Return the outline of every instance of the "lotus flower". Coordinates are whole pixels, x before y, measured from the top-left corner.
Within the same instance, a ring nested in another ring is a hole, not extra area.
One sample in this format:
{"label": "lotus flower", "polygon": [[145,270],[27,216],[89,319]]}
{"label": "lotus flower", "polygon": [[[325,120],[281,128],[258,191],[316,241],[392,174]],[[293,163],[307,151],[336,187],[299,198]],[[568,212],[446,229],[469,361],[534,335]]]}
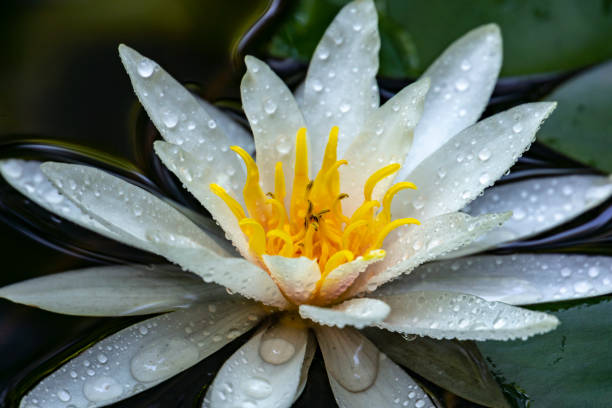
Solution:
{"label": "lotus flower", "polygon": [[[18,190],[50,211],[117,241],[158,254],[178,265],[97,267],[38,278],[1,288],[0,297],[60,313],[93,316],[143,315],[164,312],[125,329],[97,343],[42,380],[22,398],[21,407],[94,407],[107,405],[143,391],[196,364],[236,338],[257,327],[255,334],[224,363],[203,400],[204,407],[290,407],[303,391],[312,357],[319,345],[337,403],[342,407],[401,406],[433,406],[431,400],[412,378],[359,331],[369,325],[381,334],[391,332],[441,339],[502,340],[527,337],[554,329],[559,323],[555,316],[510,305],[608,292],[611,273],[608,259],[549,255],[467,258],[422,264],[444,256],[453,257],[541,231],[566,220],[605,200],[612,193],[608,178],[591,176],[518,182],[482,192],[504,174],[533,141],[538,128],[555,107],[555,103],[528,103],[477,122],[491,94],[501,65],[501,36],[496,25],[479,27],[453,43],[423,76],[380,107],[376,79],[380,43],[373,1],[356,0],[343,8],[325,33],[314,54],[303,86],[294,95],[267,65],[254,57],[246,57],[247,70],[241,85],[243,107],[252,129],[257,162],[251,156],[250,136],[220,111],[191,94],[154,62],[124,45],[118,50],[139,99],[165,141],[154,142],[157,155],[212,215],[234,247],[228,246],[193,223],[179,208],[128,182],[88,166],[8,160],[1,163],[2,175]],[[542,272],[543,267],[559,268],[566,281]],[[521,214],[517,205],[528,205]]]}

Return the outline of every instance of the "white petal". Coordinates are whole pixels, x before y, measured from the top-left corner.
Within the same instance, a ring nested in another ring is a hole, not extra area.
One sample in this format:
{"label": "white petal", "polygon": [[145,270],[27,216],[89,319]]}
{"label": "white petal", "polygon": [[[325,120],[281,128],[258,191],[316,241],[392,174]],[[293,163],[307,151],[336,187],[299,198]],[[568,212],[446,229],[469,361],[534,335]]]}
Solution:
{"label": "white petal", "polygon": [[283,292],[288,297],[297,304],[305,302],[311,297],[321,276],[320,270],[317,261],[305,257],[295,258],[289,258],[281,256],[277,256],[263,255],[263,260],[272,278],[277,284]]}
{"label": "white petal", "polygon": [[253,154],[255,150],[253,138],[249,132],[231,117],[231,116],[202,98],[196,97],[197,100],[204,109],[207,112],[220,128],[221,131],[226,135],[229,145],[238,145],[245,149],[249,154]]}
{"label": "white petal", "polygon": [[355,298],[331,307],[321,307],[303,304],[299,308],[299,313],[302,318],[309,319],[320,324],[342,328],[346,325],[353,326],[360,329],[381,322],[388,316],[390,309],[388,305],[381,301],[376,299],[360,298]]}
{"label": "white petal", "polygon": [[378,374],[375,381],[370,388],[362,392],[351,392],[345,388],[330,375],[328,375],[330,384],[339,408],[365,408],[398,406],[412,408],[434,408],[434,406],[425,392],[407,373],[384,354],[379,353]]}
{"label": "white petal", "polygon": [[40,406],[47,408],[64,408],[68,404],[80,407],[98,407],[107,405],[148,389],[190,367],[218,350],[229,342],[252,328],[266,314],[261,307],[250,301],[212,303],[155,317],[133,325],[101,341],[65,364],[34,387],[21,401],[21,407]]}
{"label": "white petal", "polygon": [[41,165],[42,171],[62,193],[106,227],[139,247],[166,256],[160,252],[161,244],[166,244],[171,247],[197,247],[203,251],[218,255],[224,255],[228,253],[203,231],[177,210],[145,190],[93,167],[48,162]]}
{"label": "white petal", "polygon": [[326,368],[331,384],[332,379],[351,392],[360,392],[369,388],[376,380],[378,369],[379,351],[370,341],[353,328],[340,329],[333,327],[315,326],[315,333],[324,358]]}
{"label": "white petal", "polygon": [[391,306],[391,313],[383,323],[377,326],[391,331],[430,337],[439,339],[448,338],[455,338],[461,340],[507,340],[519,338],[525,338],[538,334],[545,333],[556,328],[559,322],[555,316],[520,308],[497,302],[489,302],[473,295],[436,291],[417,291],[403,295],[383,296],[379,298]]}
{"label": "white petal", "polygon": [[422,118],[415,132],[415,144],[408,156],[402,175],[406,175],[428,156],[443,145],[454,135],[476,122],[486,107],[499,73],[502,60],[502,42],[499,27],[493,23],[472,30],[449,46],[445,51],[428,69],[422,76],[431,79],[431,92],[428,93]]}
{"label": "white petal", "polygon": [[408,175],[408,180],[417,185],[418,190],[404,190],[398,193],[393,202],[393,214],[397,217],[414,217],[423,220],[439,214],[458,211],[475,198],[498,179],[515,163],[518,158],[531,144],[540,125],[555,107],[555,103],[542,102],[521,105],[488,118],[466,129],[452,138],[443,146],[422,162]]}
{"label": "white petal", "polygon": [[378,251],[371,251],[367,259],[361,256],[350,262],[341,265],[331,271],[325,278],[317,296],[317,301],[321,304],[326,304],[335,300],[344,292],[349,288],[349,287],[358,277],[362,273],[372,264],[378,262],[383,259],[385,255],[384,251],[376,250]]}
{"label": "white petal", "polygon": [[303,117],[291,92],[280,78],[263,62],[249,55],[245,59],[247,70],[240,86],[243,108],[251,125],[255,141],[257,160],[263,192],[274,192],[274,183],[275,167],[277,162],[282,162],[287,190],[291,192],[295,154],[294,148],[297,131],[301,128],[306,126]]}
{"label": "white petal", "polygon": [[159,243],[159,247],[164,256],[184,268],[199,275],[206,282],[212,282],[224,286],[231,292],[235,292],[245,297],[259,301],[265,304],[283,309],[287,307],[288,303],[277,286],[265,270],[254,264],[242,258],[233,258],[212,256],[199,248],[179,247],[173,247]]}
{"label": "white petal", "polygon": [[[340,169],[342,190],[350,196],[343,201],[343,209],[346,214],[351,214],[363,201],[363,188],[370,175],[381,168],[393,163],[402,164],[412,146],[414,129],[421,116],[423,105],[429,86],[429,79],[425,78],[406,87],[372,114],[367,120],[359,134],[352,142],[345,155],[349,163]],[[373,199],[380,201],[395,177],[387,177],[379,182],[374,190]]]}
{"label": "white petal", "polygon": [[517,254],[505,256],[478,256],[430,263],[415,269],[411,275],[404,277],[384,286],[377,291],[376,295],[388,295],[416,291],[440,291],[465,293],[481,297],[486,300],[495,301],[518,305],[560,301],[597,296],[612,292],[612,257],[575,255],[547,254]]}
{"label": "white petal", "polygon": [[305,353],[304,360],[300,376],[300,382],[298,386],[298,391],[295,396],[294,402],[300,397],[303,392],[307,382],[308,378],[308,373],[313,359],[317,350],[317,344],[315,336],[310,331],[308,334],[308,341]]}
{"label": "white petal", "polygon": [[315,151],[309,152],[313,168],[318,170],[321,163],[325,142],[332,127],[339,126],[339,154],[340,158],[352,139],[357,136],[367,117],[378,107],[379,97],[375,76],[378,70],[378,53],[380,46],[380,40],[378,32],[376,8],[371,0],[351,2],[341,10],[327,29],[315,51],[308,70],[304,92],[304,114]]}
{"label": "white petal", "polygon": [[490,214],[477,217],[473,217],[460,213],[452,213],[439,216],[428,220],[420,226],[412,226],[405,230],[396,230],[391,235],[394,239],[387,238],[391,243],[385,246],[386,256],[382,261],[371,266],[365,273],[361,274],[347,293],[348,298],[364,291],[371,292],[381,285],[403,274],[411,272],[414,268],[421,264],[434,259],[445,253],[456,249],[471,242],[477,237],[490,230],[500,225],[509,218],[510,214]]}
{"label": "white petal", "polygon": [[229,140],[220,127],[197,99],[185,88],[161,68],[158,64],[125,45],[120,45],[119,50],[121,59],[130,78],[135,91],[140,101],[164,139],[173,144],[179,145],[185,150],[200,158],[212,157],[215,163],[212,169],[216,172],[222,173],[231,180],[230,184],[236,183],[242,185],[244,181],[244,175],[241,169],[241,163],[235,153],[228,149],[230,144]]}
{"label": "white petal", "polygon": [[199,277],[182,271],[178,268],[166,265],[152,266],[125,266],[117,265],[113,266],[88,268],[39,277],[0,288],[0,296],[15,302],[29,305],[62,314],[89,316],[114,316],[139,315],[163,312],[187,307],[196,302],[222,300],[228,296],[224,288],[220,286],[204,284]]}
{"label": "white petal", "polygon": [[71,201],[60,193],[57,189],[40,170],[41,162],[35,161],[28,161],[16,159],[0,160],[0,172],[7,182],[21,193],[36,203],[49,211],[54,213],[79,225],[112,239],[134,246],[134,243],[124,239],[98,222],[80,209]]}
{"label": "white petal", "polygon": [[187,190],[202,203],[225,232],[228,238],[238,250],[242,256],[254,262],[256,258],[251,254],[245,235],[240,228],[236,218],[224,201],[211,191],[210,184],[214,183],[223,186],[237,201],[242,202],[242,192],[237,193],[244,185],[233,184],[230,178],[223,173],[214,171],[215,161],[202,160],[177,146],[161,141],[155,141],[154,146],[155,152],[167,168],[179,178]]}
{"label": "white petal", "polygon": [[571,176],[536,178],[495,186],[485,191],[484,195],[476,199],[463,210],[472,215],[477,215],[491,212],[512,211],[513,215],[503,226],[480,237],[471,244],[452,253],[448,254],[448,257],[460,256],[481,251],[512,240],[525,239],[562,224],[607,200],[612,194],[612,183],[609,177],[593,175],[575,175]]}
{"label": "white petal", "polygon": [[271,407],[282,408],[291,406],[298,391],[307,342],[307,329],[285,328],[288,330],[299,331],[301,335],[291,334],[295,342],[287,345],[292,352],[287,361],[279,364],[273,364],[266,361],[267,353],[261,351],[261,347],[265,347],[265,342],[272,339],[267,339],[265,330],[260,331],[226,361],[218,373],[208,391],[203,404],[205,408],[242,407]]}

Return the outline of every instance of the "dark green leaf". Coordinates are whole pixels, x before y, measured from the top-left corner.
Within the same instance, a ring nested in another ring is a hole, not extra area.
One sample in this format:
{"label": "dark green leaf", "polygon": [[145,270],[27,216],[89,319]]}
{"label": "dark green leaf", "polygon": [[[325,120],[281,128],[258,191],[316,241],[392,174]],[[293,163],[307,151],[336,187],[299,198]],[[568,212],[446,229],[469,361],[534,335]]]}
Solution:
{"label": "dark green leaf", "polygon": [[[477,26],[493,22],[500,25],[504,39],[504,64],[502,70],[502,75],[518,75],[567,70],[602,61],[612,56],[612,43],[609,39],[609,34],[612,30],[612,3],[608,0],[586,2],[579,0],[460,0],[456,1],[440,0],[376,0],[379,15],[382,44],[381,53],[381,76],[414,76],[414,73],[423,72],[428,66],[451,42]],[[276,56],[309,59],[316,44],[337,10],[348,1],[338,0],[309,0],[300,2],[273,38],[269,51]],[[405,58],[397,56],[406,53]]]}
{"label": "dark green leaf", "polygon": [[426,337],[417,337],[409,341],[398,334],[376,329],[368,329],[364,332],[379,348],[393,360],[438,385],[464,398],[489,407],[509,407],[500,387],[491,374],[486,363],[474,343],[470,342],[450,340],[436,340]]}
{"label": "dark green leaf", "polygon": [[612,62],[591,69],[570,80],[558,88],[545,99],[558,101],[558,107],[552,116],[547,120],[542,128],[538,133],[538,140],[577,160],[611,173],[612,169],[612,122],[610,114],[612,110]]}
{"label": "dark green leaf", "polygon": [[609,383],[612,376],[612,301],[609,297],[598,303],[586,303],[553,313],[562,321],[558,329],[548,334],[536,336],[525,341],[498,342],[494,341],[478,343],[479,348],[492,365],[494,373],[512,390],[523,392],[528,400],[529,407],[602,407],[609,406],[612,399],[612,388]]}

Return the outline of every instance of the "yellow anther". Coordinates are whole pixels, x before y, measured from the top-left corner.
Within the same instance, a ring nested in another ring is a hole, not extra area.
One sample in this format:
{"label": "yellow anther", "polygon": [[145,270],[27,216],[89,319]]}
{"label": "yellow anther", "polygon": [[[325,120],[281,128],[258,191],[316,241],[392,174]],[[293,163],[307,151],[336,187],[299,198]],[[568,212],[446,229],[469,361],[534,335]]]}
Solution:
{"label": "yellow anther", "polygon": [[251,218],[245,218],[241,220],[240,219],[239,224],[241,228],[249,238],[249,246],[254,253],[259,256],[265,253],[266,249],[266,235],[263,227],[255,220]]}
{"label": "yellow anther", "polygon": [[401,219],[398,219],[391,222],[384,227],[377,235],[376,241],[374,243],[371,247],[373,249],[381,248],[384,240],[389,233],[396,228],[403,225],[409,224],[413,224],[420,225],[420,223],[417,219],[411,218],[405,218]]}
{"label": "yellow anther", "polygon": [[231,146],[230,148],[239,155],[245,164],[247,172],[246,180],[243,192],[245,203],[250,216],[255,219],[263,223],[264,223],[268,216],[268,210],[266,207],[266,198],[259,184],[259,172],[256,163],[248,153],[238,146]]}
{"label": "yellow anther", "polygon": [[285,186],[285,179],[283,170],[282,166],[282,162],[277,162],[275,166],[275,187],[274,194],[276,199],[283,203],[286,193]]}
{"label": "yellow anther", "polygon": [[342,264],[350,262],[354,260],[354,255],[351,251],[347,250],[342,250],[337,252],[329,259],[325,265],[324,271],[322,275],[323,280],[329,273]]}
{"label": "yellow anther", "polygon": [[364,186],[364,196],[366,201],[371,201],[373,191],[377,183],[383,179],[397,172],[401,168],[400,164],[395,163],[384,167],[378,170],[371,175],[367,180]]}
{"label": "yellow anther", "polygon": [[227,193],[225,189],[220,186],[216,184],[212,183],[213,184],[208,185],[212,192],[221,198],[232,212],[237,219],[239,221],[246,217],[246,216],[242,207],[236,200]]}
{"label": "yellow anther", "polygon": [[416,190],[417,188],[413,183],[409,182],[399,182],[392,186],[385,194],[383,200],[383,209],[379,215],[379,218],[381,221],[388,222],[391,220],[391,204],[394,197],[399,191],[406,189],[412,189]]}
{"label": "yellow anther", "polygon": [[345,249],[349,249],[351,241],[350,236],[353,231],[357,229],[369,225],[368,221],[364,220],[359,220],[355,222],[350,224],[344,229],[342,237],[342,248]]}
{"label": "yellow anther", "polygon": [[278,238],[285,242],[280,253],[281,256],[287,257],[291,257],[294,253],[294,245],[290,235],[283,231],[278,229],[275,229],[268,232],[267,235],[268,238]]}

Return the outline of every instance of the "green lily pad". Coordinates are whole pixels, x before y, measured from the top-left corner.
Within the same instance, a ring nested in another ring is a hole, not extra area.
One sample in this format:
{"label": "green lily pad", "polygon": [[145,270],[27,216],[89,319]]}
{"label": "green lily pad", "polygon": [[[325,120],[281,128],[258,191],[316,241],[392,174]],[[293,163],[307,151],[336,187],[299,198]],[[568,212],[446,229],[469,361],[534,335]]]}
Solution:
{"label": "green lily pad", "polygon": [[[376,4],[379,14],[382,44],[381,53],[381,76],[411,76],[424,71],[435,58],[453,41],[470,30],[480,25],[493,22],[500,25],[504,39],[504,61],[501,75],[520,75],[573,69],[608,59],[612,56],[612,43],[609,39],[609,34],[612,30],[612,5],[611,1],[551,0],[532,1],[516,0],[493,1],[489,0],[455,1],[440,0],[377,0]],[[348,1],[340,0],[311,0],[297,3],[272,40],[268,49],[274,55],[281,57],[298,57],[304,60],[309,59],[319,38],[335,13]],[[408,62],[399,58],[389,58],[395,54],[406,53]],[[409,40],[402,50],[402,29]],[[385,20],[392,20],[392,30],[385,27]]]}
{"label": "green lily pad", "polygon": [[566,82],[549,95],[545,99],[558,101],[558,107],[552,116],[547,120],[537,136],[538,140],[563,153],[572,158],[612,174],[612,119],[610,115],[612,111],[612,63],[607,63],[590,69]]}
{"label": "green lily pad", "polygon": [[612,388],[609,383],[612,376],[612,297],[606,297],[597,304],[595,300],[552,313],[561,320],[561,325],[555,331],[522,341],[499,342],[495,341],[479,342],[478,346],[483,354],[491,364],[494,373],[513,395],[523,394],[522,405],[532,408],[545,407],[602,407],[609,406],[612,399]]}

